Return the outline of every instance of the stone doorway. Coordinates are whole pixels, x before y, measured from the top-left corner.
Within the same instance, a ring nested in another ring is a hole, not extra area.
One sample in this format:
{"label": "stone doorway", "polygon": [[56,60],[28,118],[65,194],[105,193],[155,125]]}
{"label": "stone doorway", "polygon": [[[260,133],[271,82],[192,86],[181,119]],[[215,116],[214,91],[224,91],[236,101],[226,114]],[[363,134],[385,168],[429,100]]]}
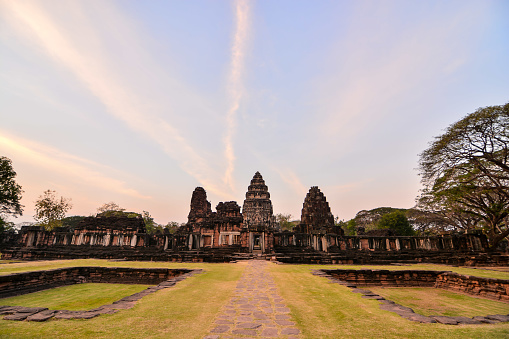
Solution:
{"label": "stone doorway", "polygon": [[264,238],[263,233],[251,233],[250,236],[251,241],[250,242],[250,248],[252,253],[258,254],[262,254],[264,251]]}

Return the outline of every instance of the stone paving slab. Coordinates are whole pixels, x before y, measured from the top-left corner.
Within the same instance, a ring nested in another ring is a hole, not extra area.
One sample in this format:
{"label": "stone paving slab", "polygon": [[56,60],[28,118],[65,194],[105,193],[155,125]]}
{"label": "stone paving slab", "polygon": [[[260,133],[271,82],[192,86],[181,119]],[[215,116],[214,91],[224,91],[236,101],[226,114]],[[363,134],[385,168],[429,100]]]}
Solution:
{"label": "stone paving slab", "polygon": [[290,309],[286,307],[284,300],[279,294],[277,287],[267,268],[271,263],[260,260],[252,260],[242,264],[247,264],[246,269],[239,281],[231,299],[225,304],[220,312],[216,317],[214,325],[203,339],[264,338],[301,338],[301,332],[296,326],[290,315]]}

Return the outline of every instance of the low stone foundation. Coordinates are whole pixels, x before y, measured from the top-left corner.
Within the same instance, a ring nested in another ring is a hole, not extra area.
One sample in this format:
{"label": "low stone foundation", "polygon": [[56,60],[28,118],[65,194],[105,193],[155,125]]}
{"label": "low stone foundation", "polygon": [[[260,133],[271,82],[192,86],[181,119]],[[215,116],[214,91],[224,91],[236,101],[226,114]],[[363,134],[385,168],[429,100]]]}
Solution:
{"label": "low stone foundation", "polygon": [[[12,278],[0,282],[0,286],[4,287],[12,280],[11,289],[15,296],[37,290],[59,286],[82,282],[123,283],[151,284],[156,281],[160,281],[157,285],[149,287],[142,291],[123,298],[110,304],[104,305],[94,309],[85,311],[53,310],[42,307],[0,306],[0,315],[5,315],[4,320],[26,321],[34,321],[39,322],[51,319],[90,319],[103,314],[112,314],[121,310],[133,308],[137,301],[145,296],[160,290],[173,287],[178,282],[197,273],[202,273],[201,269],[190,270],[186,269],[166,269],[162,268],[148,269],[126,268],[81,267],[12,274],[4,277]],[[49,278],[48,284],[44,283],[43,278]],[[78,275],[83,272],[87,277]],[[4,294],[10,294],[7,290]]]}
{"label": "low stone foundation", "polygon": [[[471,325],[482,324],[495,324],[501,322],[509,322],[509,314],[500,314],[481,316],[476,316],[471,318],[462,316],[440,316],[436,315],[426,316],[416,313],[411,308],[403,306],[374,293],[369,290],[358,288],[356,284],[363,285],[379,285],[397,287],[404,287],[427,286],[431,277],[435,274],[436,280],[433,286],[438,288],[455,289],[460,289],[450,287],[455,286],[457,281],[463,281],[458,286],[478,286],[478,290],[474,293],[469,293],[475,289],[469,289],[463,288],[462,292],[497,299],[508,302],[507,296],[509,289],[509,280],[492,279],[464,276],[450,272],[424,271],[398,271],[378,270],[314,270],[312,274],[329,279],[332,283],[336,283],[344,286],[350,288],[352,292],[362,294],[362,298],[378,300],[380,303],[380,309],[393,312],[406,319],[417,322],[426,323],[439,323],[449,325],[467,324]],[[483,294],[479,292],[488,289],[494,292],[494,294]],[[438,283],[439,276],[441,282]],[[505,294],[503,290],[505,286]]]}
{"label": "low stone foundation", "polygon": [[486,278],[482,278],[471,276],[466,276],[451,272],[445,272],[438,275],[434,287],[461,292],[477,296],[509,302],[509,280]]}
{"label": "low stone foundation", "polygon": [[61,286],[79,283],[107,283],[138,284],[155,285],[170,279],[192,271],[188,269],[151,268],[147,269],[139,268],[130,268],[90,267],[72,267],[49,270],[18,273],[0,276],[0,298],[15,296]]}
{"label": "low stone foundation", "polygon": [[461,275],[456,273],[444,271],[408,270],[399,270],[395,271],[383,270],[349,270],[338,269],[334,270],[320,270],[323,272],[330,275],[334,278],[346,282],[364,286],[408,287],[432,287],[446,289],[497,300],[509,302],[509,280],[485,278]]}
{"label": "low stone foundation", "polygon": [[438,276],[446,272],[436,271],[414,270],[400,270],[396,271],[382,270],[355,270],[351,269],[347,270],[340,269],[336,270],[321,270],[340,280],[345,281],[359,285],[368,286],[407,287],[434,287]]}

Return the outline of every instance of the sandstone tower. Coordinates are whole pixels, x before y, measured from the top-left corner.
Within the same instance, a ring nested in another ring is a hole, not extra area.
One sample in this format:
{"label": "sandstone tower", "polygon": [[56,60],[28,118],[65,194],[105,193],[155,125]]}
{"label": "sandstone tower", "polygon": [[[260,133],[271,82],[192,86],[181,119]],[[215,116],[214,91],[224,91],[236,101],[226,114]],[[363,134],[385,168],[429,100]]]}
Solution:
{"label": "sandstone tower", "polygon": [[273,207],[270,198],[270,194],[264,180],[259,172],[256,172],[251,181],[247,191],[242,210],[244,227],[248,227],[250,229],[264,229],[266,230],[275,226],[275,219],[273,215]]}
{"label": "sandstone tower", "polygon": [[310,187],[310,189],[305,198],[303,205],[301,217],[301,232],[310,233],[313,231],[324,231],[332,229],[334,226],[334,217],[324,195],[317,186]]}
{"label": "sandstone tower", "polygon": [[211,205],[209,201],[207,201],[207,195],[205,189],[201,187],[196,187],[192,194],[190,210],[188,217],[188,223],[193,224],[202,222],[212,215]]}

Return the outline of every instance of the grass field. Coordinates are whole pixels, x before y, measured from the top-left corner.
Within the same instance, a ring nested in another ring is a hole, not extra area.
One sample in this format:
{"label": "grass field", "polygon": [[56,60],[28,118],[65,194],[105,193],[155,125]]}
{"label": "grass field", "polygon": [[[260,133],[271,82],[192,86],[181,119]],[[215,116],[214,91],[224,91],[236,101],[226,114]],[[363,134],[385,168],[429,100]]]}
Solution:
{"label": "grass field", "polygon": [[[67,338],[71,337],[102,338],[203,338],[213,326],[214,319],[219,310],[229,299],[245,267],[244,263],[232,264],[179,263],[151,262],[110,262],[103,260],[69,260],[61,261],[29,262],[0,265],[0,274],[64,267],[79,266],[201,268],[206,271],[182,281],[173,287],[156,292],[141,299],[133,309],[121,311],[112,315],[104,315],[88,320],[52,320],[44,323],[20,322],[0,320],[0,338]],[[345,337],[366,338],[509,338],[509,323],[490,325],[468,325],[452,326],[437,324],[421,324],[406,320],[390,312],[380,310],[376,300],[363,299],[344,286],[329,283],[327,279],[312,275],[310,270],[321,268],[371,268],[367,266],[283,265],[271,265],[269,269],[284,298],[305,338],[341,338]],[[463,274],[509,279],[509,273],[476,269],[447,267],[436,265],[413,265],[409,266],[373,266],[374,269],[424,269],[456,271]],[[438,297],[440,301],[447,299]]]}
{"label": "grass field", "polygon": [[106,284],[96,283],[87,283],[68,286],[64,286],[19,296],[4,299],[0,299],[0,305],[35,307],[45,307],[51,310],[90,310],[106,304],[110,304],[115,301],[146,289],[149,285]]}
{"label": "grass field", "polygon": [[464,316],[470,317],[479,316],[485,316],[489,314],[505,314],[509,313],[509,304],[499,301],[473,297],[469,295],[441,289],[413,287],[409,288],[388,288],[374,287],[368,286],[367,289],[401,305],[412,308],[415,312],[423,315]]}

